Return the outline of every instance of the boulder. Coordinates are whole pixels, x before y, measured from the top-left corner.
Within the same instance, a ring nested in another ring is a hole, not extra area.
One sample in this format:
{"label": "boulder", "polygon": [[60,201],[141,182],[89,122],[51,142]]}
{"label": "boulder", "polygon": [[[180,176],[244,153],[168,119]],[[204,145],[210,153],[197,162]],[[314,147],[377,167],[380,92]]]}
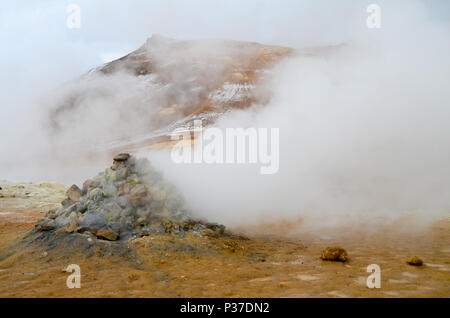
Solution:
{"label": "boulder", "polygon": [[343,262],[347,261],[347,251],[344,249],[340,247],[328,247],[322,252],[321,259],[324,260],[330,261]]}
{"label": "boulder", "polygon": [[423,260],[416,256],[412,256],[408,258],[407,263],[408,264],[414,266],[422,266],[423,264]]}
{"label": "boulder", "polygon": [[116,232],[106,229],[99,229],[96,234],[97,238],[106,240],[111,241],[116,241],[119,237],[119,236]]}

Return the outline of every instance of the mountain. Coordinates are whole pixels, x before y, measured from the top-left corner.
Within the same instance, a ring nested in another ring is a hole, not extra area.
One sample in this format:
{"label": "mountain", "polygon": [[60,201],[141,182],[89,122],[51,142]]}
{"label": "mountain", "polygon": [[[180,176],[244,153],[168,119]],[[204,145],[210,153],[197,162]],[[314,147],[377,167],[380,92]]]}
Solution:
{"label": "mountain", "polygon": [[[103,112],[119,111],[121,121],[105,124],[105,130],[114,131],[128,125],[127,118],[131,117],[133,122],[140,122],[127,129],[122,129],[127,133],[105,134],[112,138],[96,138],[101,141],[95,144],[95,149],[129,150],[168,141],[170,132],[176,129],[191,129],[194,120],[202,118],[204,126],[211,124],[222,114],[232,109],[244,109],[255,103],[264,105],[271,98],[260,86],[271,75],[271,69],[280,61],[293,53],[293,49],[255,43],[224,40],[196,40],[184,41],[153,35],[138,49],[123,57],[93,69],[76,81],[77,85],[64,89],[50,115],[52,134],[58,135],[66,129],[71,131],[71,136],[77,135],[75,128],[70,128],[76,123],[82,127],[81,131],[89,131],[94,123],[84,122],[99,106]],[[105,116],[92,122],[99,125],[108,120]],[[100,128],[89,134],[98,136],[103,134]],[[112,89],[120,79],[117,89]],[[123,95],[130,95],[126,100]],[[103,109],[105,103],[110,105]]]}

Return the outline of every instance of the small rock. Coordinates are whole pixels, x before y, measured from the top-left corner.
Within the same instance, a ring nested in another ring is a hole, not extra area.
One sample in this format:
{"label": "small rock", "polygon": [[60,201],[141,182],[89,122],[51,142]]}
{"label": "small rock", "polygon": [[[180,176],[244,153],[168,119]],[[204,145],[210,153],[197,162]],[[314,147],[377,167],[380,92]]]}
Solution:
{"label": "small rock", "polygon": [[117,155],[112,159],[115,161],[127,161],[129,159],[130,155],[131,154],[125,153],[121,153]]}
{"label": "small rock", "polygon": [[104,229],[100,229],[96,234],[97,238],[106,240],[113,241],[117,240],[119,236],[116,232],[110,230]]}
{"label": "small rock", "polygon": [[417,256],[413,256],[408,258],[407,263],[410,265],[417,266],[421,266],[423,265],[423,261],[418,257]]}
{"label": "small rock", "polygon": [[322,252],[321,259],[323,260],[334,261],[343,262],[347,261],[347,252],[345,249],[338,247],[328,247]]}
{"label": "small rock", "polygon": [[72,185],[67,191],[66,194],[68,197],[68,199],[74,202],[75,202],[79,201],[83,194],[82,195],[82,190],[77,186],[76,185]]}

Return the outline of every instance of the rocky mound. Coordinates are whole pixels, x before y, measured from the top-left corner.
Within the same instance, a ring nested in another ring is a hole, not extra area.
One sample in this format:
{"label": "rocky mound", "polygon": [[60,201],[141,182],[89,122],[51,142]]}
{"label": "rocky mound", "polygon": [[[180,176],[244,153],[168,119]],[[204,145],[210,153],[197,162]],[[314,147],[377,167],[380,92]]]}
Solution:
{"label": "rocky mound", "polygon": [[209,223],[193,219],[188,211],[184,206],[182,197],[175,187],[163,179],[162,174],[154,170],[147,159],[138,159],[125,153],[114,156],[113,165],[93,178],[85,181],[81,189],[75,185],[71,186],[67,191],[67,198],[63,200],[61,208],[50,210],[42,220],[36,224],[32,234],[40,232],[69,233],[81,233],[93,235],[100,239],[112,241],[123,240],[132,237],[151,235],[153,233],[167,233],[184,236],[187,232],[197,236],[218,236],[223,234],[225,227],[221,225]]}

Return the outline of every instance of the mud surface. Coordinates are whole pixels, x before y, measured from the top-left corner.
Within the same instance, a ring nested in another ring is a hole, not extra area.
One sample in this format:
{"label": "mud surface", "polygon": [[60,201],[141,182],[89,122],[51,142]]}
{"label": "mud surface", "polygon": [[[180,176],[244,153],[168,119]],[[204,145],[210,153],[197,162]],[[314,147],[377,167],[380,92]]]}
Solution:
{"label": "mud surface", "polygon": [[[0,297],[450,297],[450,218],[442,219],[431,227],[421,231],[399,232],[395,230],[397,224],[371,232],[348,229],[337,229],[333,232],[321,233],[296,233],[296,227],[301,228],[301,223],[263,225],[259,227],[234,229],[234,233],[243,234],[221,237],[198,237],[193,235],[179,236],[160,234],[135,238],[122,242],[109,242],[77,234],[60,234],[62,244],[56,246],[45,242],[55,242],[44,234],[37,240],[27,240],[27,235],[37,221],[64,196],[65,188],[51,190],[52,194],[38,195],[40,186],[26,184],[23,188],[2,184],[0,204]],[[329,262],[320,259],[322,250],[329,246],[341,246],[348,251],[348,262]],[[70,264],[78,264],[81,269],[81,289],[70,289],[65,285],[69,273],[62,271]],[[366,269],[369,264],[378,264],[381,268],[381,289],[370,289],[366,287],[367,274]],[[411,255],[416,255],[425,261],[423,266],[412,266],[405,263]]]}

